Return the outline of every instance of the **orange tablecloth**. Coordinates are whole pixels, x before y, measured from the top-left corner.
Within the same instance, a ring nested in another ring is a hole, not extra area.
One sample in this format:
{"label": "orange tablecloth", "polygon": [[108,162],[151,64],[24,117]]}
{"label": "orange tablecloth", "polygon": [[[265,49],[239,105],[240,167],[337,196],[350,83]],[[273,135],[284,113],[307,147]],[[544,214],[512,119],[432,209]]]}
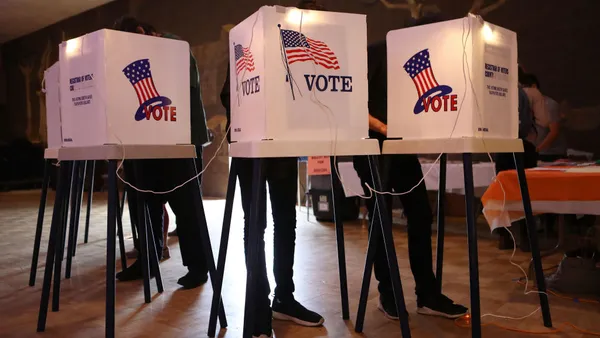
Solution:
{"label": "orange tablecloth", "polygon": [[[585,168],[565,167],[543,167],[526,170],[527,181],[534,214],[546,213],[567,214],[591,214],[600,215],[600,168],[596,167]],[[524,214],[519,184],[516,170],[501,172],[488,188],[482,197],[482,201],[484,208],[483,213],[492,230],[498,227],[510,226],[512,222],[524,218]]]}

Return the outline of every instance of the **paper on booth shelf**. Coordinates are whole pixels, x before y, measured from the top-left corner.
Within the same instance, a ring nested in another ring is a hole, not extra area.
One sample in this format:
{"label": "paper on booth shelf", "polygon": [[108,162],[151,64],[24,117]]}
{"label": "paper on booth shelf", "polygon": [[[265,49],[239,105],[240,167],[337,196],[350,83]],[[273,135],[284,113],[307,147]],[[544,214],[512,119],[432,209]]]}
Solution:
{"label": "paper on booth shelf", "polygon": [[473,15],[465,18],[392,31],[387,36],[388,84],[388,136],[392,138],[415,139],[439,139],[473,137],[503,139],[516,139],[518,135],[517,42],[515,33],[500,27],[486,23]]}
{"label": "paper on booth shelf", "polygon": [[231,129],[232,141],[293,140],[356,140],[368,137],[366,25],[366,16],[355,14],[302,10],[277,6],[263,6],[255,13],[239,24],[230,31],[230,53]]}
{"label": "paper on booth shelf", "polygon": [[61,110],[63,130],[63,146],[88,146],[108,144],[146,145],[191,144],[190,117],[190,74],[189,43],[182,41],[103,29],[62,43],[59,47],[61,96]]}
{"label": "paper on booth shelf", "polygon": [[59,62],[55,62],[52,66],[45,70],[44,75],[45,101],[47,127],[47,136],[48,148],[53,149],[61,148],[62,143],[62,132],[60,106],[60,85],[59,81],[60,73],[60,67]]}

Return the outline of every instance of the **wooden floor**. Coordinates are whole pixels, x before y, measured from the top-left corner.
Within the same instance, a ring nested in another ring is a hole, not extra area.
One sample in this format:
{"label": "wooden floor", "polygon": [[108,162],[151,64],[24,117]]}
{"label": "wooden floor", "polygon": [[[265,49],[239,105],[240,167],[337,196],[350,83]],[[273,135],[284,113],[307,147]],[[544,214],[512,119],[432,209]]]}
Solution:
{"label": "wooden floor", "polygon": [[[51,210],[47,213],[36,286],[28,287],[29,270],[39,197],[39,191],[0,193],[0,337],[104,337],[106,197],[102,192],[95,195],[89,244],[84,244],[82,227],[71,280],[63,280],[60,312],[49,312],[46,333],[35,333]],[[361,337],[353,329],[356,313],[368,234],[359,222],[347,224],[345,229],[351,316],[349,321],[342,321],[337,269],[336,246],[333,225],[306,221],[306,213],[303,207],[298,214],[297,247],[295,268],[296,298],[306,306],[322,314],[326,319],[322,328],[305,328],[282,322],[274,322],[275,337]],[[169,240],[172,258],[160,264],[166,290],[162,295],[155,294],[151,304],[144,304],[141,282],[117,283],[117,332],[120,337],[205,337],[212,291],[209,284],[194,290],[181,291],[175,281],[187,271],[182,265],[176,238]],[[483,238],[479,241],[482,312],[515,317],[526,316],[538,307],[538,297],[534,294],[524,296],[522,287],[512,281],[522,273],[509,263],[510,252],[497,251],[495,241]],[[224,302],[230,326],[219,333],[220,337],[241,337],[245,286],[245,267],[243,258],[241,206],[235,206],[224,285]],[[407,261],[407,242],[403,227],[398,225],[394,231],[404,289],[410,314],[412,337],[470,337],[468,329],[457,327],[453,321],[416,315],[414,284]],[[457,302],[469,305],[469,284],[466,239],[463,235],[449,235],[446,240],[444,276],[444,291]],[[600,331],[600,305],[586,304],[551,297],[551,306],[555,327],[563,327],[562,322],[569,322],[589,330]],[[385,319],[377,309],[376,283],[372,281],[363,336],[369,337],[400,337],[399,323]],[[205,201],[207,216],[215,252],[220,234],[224,201]],[[524,330],[545,331],[539,312],[527,319],[516,321],[484,318],[485,323],[493,322]],[[524,337],[528,335],[487,326],[483,328],[484,337]],[[568,328],[564,333],[547,335],[551,337],[587,337]],[[515,261],[525,267],[530,257],[518,251]],[[544,266],[552,266],[558,262],[559,257],[547,258]],[[129,218],[125,217],[125,229],[130,239]],[[272,242],[271,226],[267,231],[267,243]],[[272,245],[267,247],[267,257],[272,257]],[[52,194],[47,205],[52,205]],[[481,228],[481,234],[490,230]],[[126,244],[131,249],[131,239]]]}

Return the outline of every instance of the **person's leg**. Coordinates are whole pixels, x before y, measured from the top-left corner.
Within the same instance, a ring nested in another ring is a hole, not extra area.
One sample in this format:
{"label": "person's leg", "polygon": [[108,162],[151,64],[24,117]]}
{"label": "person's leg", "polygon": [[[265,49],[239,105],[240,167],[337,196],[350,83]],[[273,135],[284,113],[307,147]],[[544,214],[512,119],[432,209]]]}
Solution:
{"label": "person's leg", "polygon": [[[267,276],[265,252],[264,231],[266,227],[266,188],[261,193],[261,203],[258,208],[259,213],[258,222],[263,225],[262,236],[260,236],[259,247],[257,252],[258,256],[259,271],[256,271],[256,291],[254,300],[255,318],[255,322],[253,332],[254,337],[263,334],[271,337],[272,331],[272,312],[269,298],[270,288]],[[250,212],[252,200],[253,180],[253,159],[238,158],[238,177],[242,202],[242,206],[244,211],[244,245],[245,253],[247,253]],[[268,171],[268,162],[262,169]]]}
{"label": "person's leg", "polygon": [[[127,196],[127,201],[130,217],[131,224],[133,229],[139,234],[139,229],[137,223],[137,192],[133,189],[128,189]],[[123,162],[123,167],[125,179],[133,186],[137,186],[137,182],[135,178],[134,163],[132,160],[127,160]],[[137,241],[133,241],[134,246],[134,250],[127,252],[127,258],[137,258],[139,253],[139,240]]]}
{"label": "person's leg", "polygon": [[390,183],[396,193],[404,193],[414,189],[409,193],[400,196],[408,226],[408,242],[410,266],[415,280],[417,300],[417,312],[421,314],[441,316],[449,318],[457,318],[467,313],[468,309],[463,306],[455,304],[448,298],[438,292],[436,286],[436,280],[433,272],[431,239],[433,218],[429,200],[422,173],[420,162],[416,155],[394,155],[392,160],[393,176]]}
{"label": "person's leg", "polygon": [[297,158],[273,158],[267,160],[267,170],[266,175],[268,184],[274,224],[274,274],[276,283],[275,296],[273,303],[273,318],[283,320],[290,320],[298,324],[306,326],[317,326],[322,324],[324,320],[320,315],[307,309],[295,300],[293,294],[295,289],[293,279],[293,272],[296,234],[296,209],[298,173],[297,168]]}

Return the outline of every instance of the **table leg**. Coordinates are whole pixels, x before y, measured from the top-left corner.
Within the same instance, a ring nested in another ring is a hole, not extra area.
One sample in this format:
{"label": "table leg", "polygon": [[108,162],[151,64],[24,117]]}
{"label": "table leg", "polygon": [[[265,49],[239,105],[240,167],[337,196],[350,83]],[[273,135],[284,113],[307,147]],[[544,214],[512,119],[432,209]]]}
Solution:
{"label": "table leg", "polygon": [[361,289],[358,309],[356,319],[355,332],[362,333],[363,329],[370,286],[370,284],[373,267],[376,249],[379,244],[379,237],[381,233],[381,222],[380,211],[378,205],[378,201],[375,201],[375,204],[372,218],[369,225],[370,226],[368,246],[363,276]]}
{"label": "table leg", "polygon": [[335,157],[330,157],[332,194],[334,222],[335,224],[338,259],[338,264],[340,283],[340,287],[342,310],[342,317],[345,321],[349,319],[349,314],[348,291],[345,252],[343,224],[343,197],[344,191],[336,170],[337,166]]}
{"label": "table leg", "polygon": [[543,269],[541,260],[535,220],[533,215],[527,181],[524,166],[523,153],[513,153],[513,156],[517,170],[518,177],[526,220],[528,229],[529,241],[535,272],[535,276],[538,290],[539,290],[540,305],[542,309],[543,322],[545,327],[552,327],[552,323],[546,287],[545,279],[543,273]]}
{"label": "table leg", "polygon": [[[382,237],[385,246],[389,269],[396,306],[398,312],[401,330],[403,338],[410,338],[411,336],[409,324],[408,313],[406,309],[404,296],[401,283],[400,275],[396,253],[393,237],[392,226],[392,219],[388,217],[387,206],[385,202],[385,198],[379,194],[375,194],[376,199],[380,213]],[[378,166],[378,159],[374,156],[368,156],[370,169],[375,190],[382,191],[382,183]]]}
{"label": "table leg", "polygon": [[266,182],[263,174],[264,160],[260,158],[253,159],[252,201],[251,202],[249,227],[248,232],[248,240],[246,257],[247,273],[247,279],[245,303],[245,312],[244,319],[243,338],[251,338],[254,324],[255,298],[255,294],[257,283],[257,276],[255,275],[258,271],[259,252],[259,245],[260,237],[263,233],[262,222],[266,221],[266,215],[261,215],[266,210],[260,210],[263,196],[262,192],[264,189]]}
{"label": "table leg", "polygon": [[225,209],[220,243],[216,269],[216,273],[213,284],[213,296],[209,321],[208,336],[211,337],[215,337],[216,329],[217,315],[220,311],[222,295],[222,290],[229,236],[230,236],[231,222],[237,179],[237,159],[233,157],[230,168],[227,188]]}
{"label": "table leg", "polygon": [[52,311],[55,312],[59,311],[60,288],[61,282],[61,277],[62,263],[64,256],[67,229],[67,225],[69,210],[69,204],[72,198],[76,163],[75,161],[62,162],[69,167],[68,168],[70,175],[68,179],[68,190],[66,193],[65,201],[62,205],[62,213],[63,217],[60,224],[59,231],[59,235],[57,241],[57,249],[55,253],[55,262],[54,281],[52,299]]}
{"label": "table leg", "polygon": [[96,161],[92,160],[91,163],[90,177],[89,190],[87,202],[87,206],[86,219],[84,235],[84,243],[88,243],[89,232],[90,218],[92,202],[94,187],[95,171]]}
{"label": "table leg", "polygon": [[443,263],[445,228],[445,204],[446,182],[447,154],[442,154],[440,160],[439,184],[438,191],[437,226],[437,235],[436,258],[436,279],[438,291],[440,294],[442,291]]}
{"label": "table leg", "polygon": [[477,232],[474,208],[474,190],[472,160],[472,154],[468,153],[463,154],[465,196],[468,237],[469,255],[470,292],[471,304],[471,319],[472,337],[477,338],[481,338],[480,292],[479,282],[478,261]]}
{"label": "table leg", "polygon": [[35,284],[39,254],[40,247],[41,243],[41,238],[43,227],[43,223],[46,205],[47,195],[49,184],[51,160],[46,159],[44,163],[44,172],[42,188],[39,207],[38,211],[38,215],[35,235],[33,252],[30,273],[29,286],[34,286]]}
{"label": "table leg", "polygon": [[50,292],[53,268],[55,263],[58,239],[60,235],[59,229],[62,222],[63,212],[62,214],[63,204],[68,194],[69,167],[68,162],[63,162],[59,168],[56,193],[54,204],[47,251],[40,305],[37,328],[37,332],[43,332],[45,329],[50,296]]}
{"label": "table leg", "polygon": [[117,205],[118,201],[117,194],[117,183],[116,178],[117,162],[111,159],[108,164],[108,191],[107,232],[106,274],[106,292],[105,333],[106,337],[115,337],[115,315],[116,285],[115,278],[116,270],[115,256],[116,247],[116,235]]}

